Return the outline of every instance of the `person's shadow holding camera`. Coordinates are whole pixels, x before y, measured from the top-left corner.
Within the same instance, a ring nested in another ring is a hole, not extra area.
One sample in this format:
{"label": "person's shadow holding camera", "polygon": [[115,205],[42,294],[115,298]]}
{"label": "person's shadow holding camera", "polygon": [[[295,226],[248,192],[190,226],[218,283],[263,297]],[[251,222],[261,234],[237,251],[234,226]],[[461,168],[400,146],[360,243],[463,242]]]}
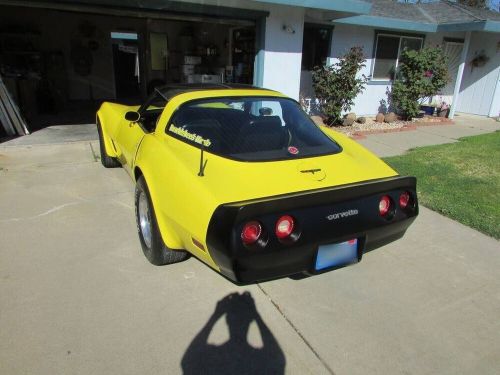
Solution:
{"label": "person's shadow holding camera", "polygon": [[[217,303],[215,311],[206,324],[193,340],[186,351],[182,359],[181,364],[184,374],[207,374],[211,373],[224,374],[283,374],[286,362],[284,354],[275,338],[258,313],[253,299],[249,291],[242,294],[236,293],[228,295]],[[220,345],[208,344],[208,338],[216,322],[225,314],[229,333],[229,340]],[[255,321],[259,329],[263,344],[262,348],[255,348],[247,342],[247,334],[252,321]]]}

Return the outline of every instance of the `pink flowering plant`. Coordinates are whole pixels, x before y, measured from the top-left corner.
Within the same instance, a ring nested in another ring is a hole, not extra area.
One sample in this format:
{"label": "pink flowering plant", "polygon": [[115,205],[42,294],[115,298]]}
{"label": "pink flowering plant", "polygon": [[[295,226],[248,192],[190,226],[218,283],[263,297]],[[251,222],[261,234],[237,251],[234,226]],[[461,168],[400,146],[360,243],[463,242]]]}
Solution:
{"label": "pink flowering plant", "polygon": [[397,112],[408,118],[416,117],[420,111],[420,99],[435,95],[447,84],[448,80],[447,60],[441,48],[424,48],[420,51],[406,50],[402,52],[398,69],[397,80],[393,83],[391,95],[391,103]]}

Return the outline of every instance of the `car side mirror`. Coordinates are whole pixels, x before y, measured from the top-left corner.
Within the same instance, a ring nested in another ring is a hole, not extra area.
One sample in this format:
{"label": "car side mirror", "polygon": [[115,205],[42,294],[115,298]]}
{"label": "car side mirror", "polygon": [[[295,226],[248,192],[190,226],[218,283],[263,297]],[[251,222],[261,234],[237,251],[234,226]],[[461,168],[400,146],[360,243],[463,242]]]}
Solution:
{"label": "car side mirror", "polygon": [[140,115],[138,112],[134,111],[128,111],[127,113],[126,111],[125,118],[126,120],[131,122],[135,122],[139,121],[140,117]]}

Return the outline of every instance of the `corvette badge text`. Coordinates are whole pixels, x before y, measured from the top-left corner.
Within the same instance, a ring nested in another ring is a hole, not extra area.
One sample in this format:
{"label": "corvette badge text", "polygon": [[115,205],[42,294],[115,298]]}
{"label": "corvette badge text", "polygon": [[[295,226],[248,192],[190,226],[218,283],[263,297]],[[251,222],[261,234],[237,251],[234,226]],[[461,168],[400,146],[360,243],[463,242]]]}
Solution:
{"label": "corvette badge text", "polygon": [[346,218],[346,217],[358,215],[359,211],[356,209],[352,209],[347,211],[336,213],[331,214],[326,217],[329,221],[336,220],[342,218]]}
{"label": "corvette badge text", "polygon": [[194,133],[190,133],[190,132],[182,128],[178,127],[173,124],[169,127],[169,131],[182,137],[189,140],[199,144],[203,144],[205,147],[209,147],[211,145],[211,141],[209,139],[205,139],[201,137],[201,136]]}

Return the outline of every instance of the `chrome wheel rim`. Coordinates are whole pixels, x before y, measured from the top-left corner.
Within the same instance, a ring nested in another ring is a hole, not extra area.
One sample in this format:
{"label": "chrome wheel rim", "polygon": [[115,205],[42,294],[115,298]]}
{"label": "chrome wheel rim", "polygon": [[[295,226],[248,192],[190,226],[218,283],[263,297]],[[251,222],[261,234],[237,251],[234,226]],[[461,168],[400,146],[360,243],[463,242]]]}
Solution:
{"label": "chrome wheel rim", "polygon": [[147,198],[144,192],[141,192],[139,196],[138,203],[139,226],[140,228],[141,234],[145,244],[149,248],[151,248],[152,237],[151,222],[151,217],[148,203]]}

